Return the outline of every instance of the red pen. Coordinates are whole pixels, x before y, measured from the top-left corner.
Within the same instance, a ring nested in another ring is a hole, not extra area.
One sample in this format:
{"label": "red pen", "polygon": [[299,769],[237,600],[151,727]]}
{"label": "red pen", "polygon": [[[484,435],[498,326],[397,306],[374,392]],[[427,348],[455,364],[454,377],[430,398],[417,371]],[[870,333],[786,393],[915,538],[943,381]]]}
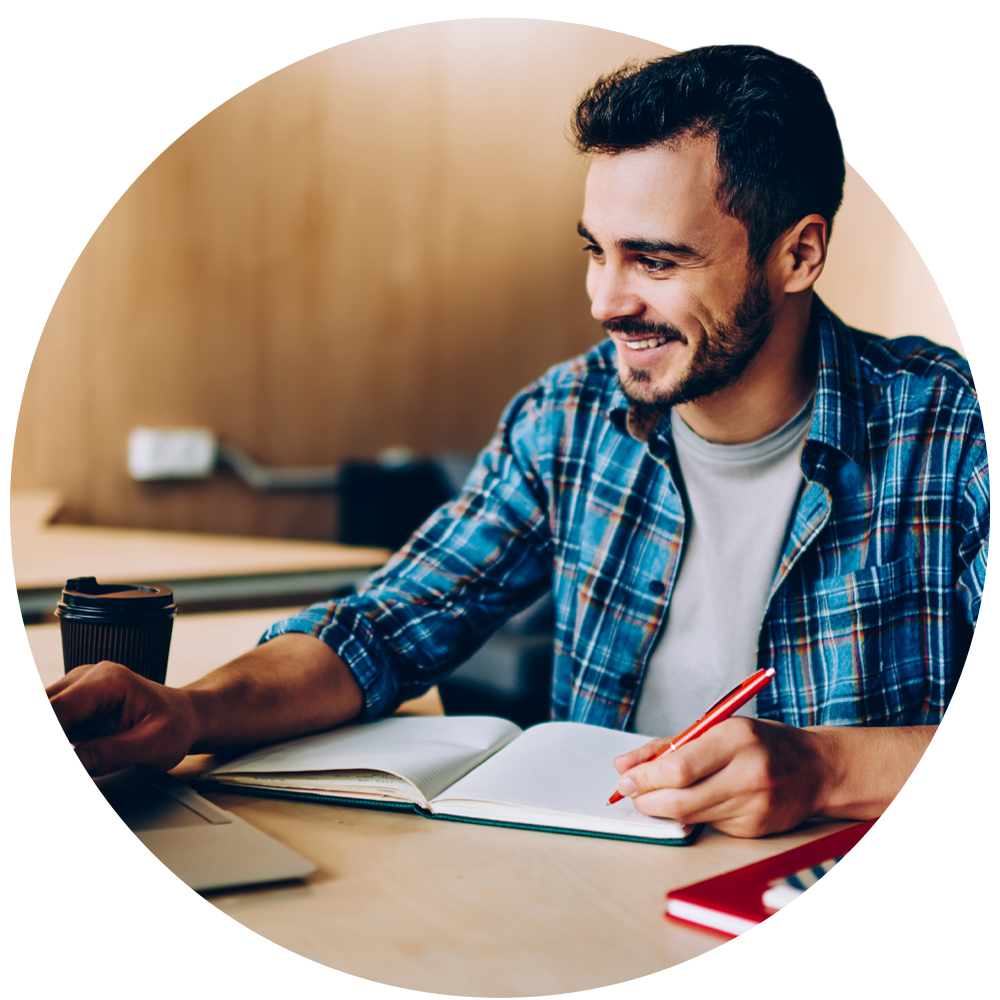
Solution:
{"label": "red pen", "polygon": [[[740,708],[748,702],[771,681],[776,672],[773,666],[758,671],[739,684],[716,703],[695,723],[672,740],[670,744],[649,760],[654,760],[681,747],[702,735],[715,725],[731,716]],[[616,790],[609,799],[608,806],[621,801],[624,797]]]}

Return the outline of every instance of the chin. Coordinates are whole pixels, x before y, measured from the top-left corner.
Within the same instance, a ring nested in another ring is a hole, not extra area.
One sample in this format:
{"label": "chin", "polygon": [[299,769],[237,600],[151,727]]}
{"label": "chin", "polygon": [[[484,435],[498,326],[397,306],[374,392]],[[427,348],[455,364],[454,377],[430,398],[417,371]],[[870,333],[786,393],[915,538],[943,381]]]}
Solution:
{"label": "chin", "polygon": [[678,389],[683,383],[683,377],[655,377],[648,369],[636,368],[629,366],[619,366],[619,379],[624,393],[631,400],[648,407],[665,410],[674,405]]}

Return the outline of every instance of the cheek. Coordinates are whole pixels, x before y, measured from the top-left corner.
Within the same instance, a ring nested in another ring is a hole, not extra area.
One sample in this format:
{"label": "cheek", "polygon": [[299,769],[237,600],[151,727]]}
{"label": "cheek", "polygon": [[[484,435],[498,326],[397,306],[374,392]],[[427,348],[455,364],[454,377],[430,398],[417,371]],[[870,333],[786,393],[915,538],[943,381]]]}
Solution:
{"label": "cheek", "polygon": [[703,329],[706,322],[711,320],[712,314],[702,296],[692,289],[686,287],[679,282],[672,282],[659,289],[653,306],[664,319],[689,334],[695,333]]}
{"label": "cheek", "polygon": [[726,278],[720,275],[700,290],[699,301],[699,309],[706,318],[714,322],[729,319],[741,299],[746,285],[736,278]]}

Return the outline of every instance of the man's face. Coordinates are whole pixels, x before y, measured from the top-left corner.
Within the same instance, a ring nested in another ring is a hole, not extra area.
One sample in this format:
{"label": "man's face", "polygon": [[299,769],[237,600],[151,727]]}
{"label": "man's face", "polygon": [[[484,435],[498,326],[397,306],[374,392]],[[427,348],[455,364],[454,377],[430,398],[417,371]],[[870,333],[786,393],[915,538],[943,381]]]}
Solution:
{"label": "man's face", "polygon": [[630,399],[660,409],[705,397],[737,380],[771,331],[770,299],[764,274],[748,264],[746,232],[741,223],[721,211],[714,197],[718,179],[714,139],[682,139],[676,144],[595,157],[587,178],[584,212],[580,230],[591,256],[586,280],[593,313],[615,341],[621,385]]}

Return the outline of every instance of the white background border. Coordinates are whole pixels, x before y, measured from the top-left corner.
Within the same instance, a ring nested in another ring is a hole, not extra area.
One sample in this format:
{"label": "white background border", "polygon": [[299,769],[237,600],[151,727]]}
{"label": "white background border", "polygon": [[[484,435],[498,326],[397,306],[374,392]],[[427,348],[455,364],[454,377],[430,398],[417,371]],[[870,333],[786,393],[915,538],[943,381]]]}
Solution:
{"label": "white background border", "polygon": [[[230,96],[289,63],[352,38],[411,23],[469,16],[545,17],[611,28],[680,49],[711,43],[754,42],[798,59],[819,73],[837,115],[848,160],[888,205],[921,253],[949,306],[976,376],[989,431],[998,389],[991,287],[996,284],[995,33],[982,4],[962,1],[932,7],[854,2],[576,3],[382,3],[369,6],[311,2],[42,3],[7,9],[1,34],[4,119],[2,262],[2,467],[8,477],[15,421],[30,357],[61,284],[93,231],[131,182],[174,139]],[[3,864],[7,873],[3,980],[21,995],[205,995],[223,990],[234,996],[396,993],[305,961],[245,930],[179,884],[104,809],[59,733],[41,692],[18,615],[7,539],[0,565],[5,714],[0,753],[6,766]],[[997,644],[990,589],[965,675],[939,735],[905,789],[862,846],[800,902],[738,941],[655,977],[602,991],[607,995],[699,995],[926,996],[980,994],[979,983],[994,981],[997,797],[992,731],[999,691],[991,654]]]}

